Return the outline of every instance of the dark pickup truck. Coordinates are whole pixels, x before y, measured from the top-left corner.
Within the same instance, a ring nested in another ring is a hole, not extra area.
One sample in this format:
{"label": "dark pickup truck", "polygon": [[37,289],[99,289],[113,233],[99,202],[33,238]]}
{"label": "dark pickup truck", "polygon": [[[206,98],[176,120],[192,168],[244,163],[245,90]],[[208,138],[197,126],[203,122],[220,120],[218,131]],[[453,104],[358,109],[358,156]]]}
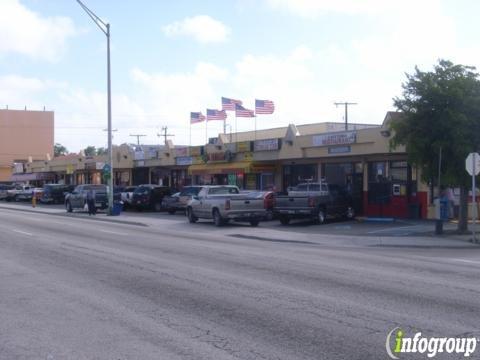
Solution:
{"label": "dark pickup truck", "polygon": [[73,192],[69,193],[65,196],[65,205],[67,212],[71,212],[74,210],[82,210],[86,209],[87,199],[87,195],[90,190],[94,191],[95,197],[95,205],[97,209],[106,209],[108,206],[107,189],[107,185],[100,185],[87,184],[76,186]]}
{"label": "dark pickup truck", "polygon": [[324,183],[307,183],[299,184],[295,189],[288,192],[288,195],[284,196],[280,195],[276,197],[276,204],[274,208],[274,213],[283,225],[287,225],[291,219],[310,219],[317,223],[322,224],[329,217],[344,217],[351,220],[355,216],[350,196],[345,192],[343,188],[337,185],[332,185]]}

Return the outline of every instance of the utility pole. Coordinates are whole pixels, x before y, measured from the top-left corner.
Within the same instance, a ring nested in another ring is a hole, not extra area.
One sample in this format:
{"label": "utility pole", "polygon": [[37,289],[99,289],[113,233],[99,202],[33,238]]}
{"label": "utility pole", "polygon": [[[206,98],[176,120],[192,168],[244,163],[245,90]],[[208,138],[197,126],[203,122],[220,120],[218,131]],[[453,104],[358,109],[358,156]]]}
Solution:
{"label": "utility pole", "polygon": [[345,129],[347,132],[348,128],[348,106],[351,105],[357,105],[357,103],[349,102],[335,102],[336,107],[338,107],[340,105],[344,105],[345,109],[345,114],[344,118],[345,122]]}
{"label": "utility pole", "polygon": [[131,134],[128,136],[132,137],[136,137],[137,139],[137,144],[139,147],[140,143],[140,137],[144,137],[147,135],[141,134]]}
{"label": "utility pole", "polygon": [[102,20],[79,0],[76,1],[104,34],[107,40],[107,106],[108,128],[108,158],[109,172],[108,185],[109,189],[108,194],[108,212],[111,216],[113,212],[113,162],[112,139],[112,121],[111,98],[111,74],[110,51],[110,24],[106,23]]}
{"label": "utility pole", "polygon": [[159,136],[159,137],[162,136],[164,137],[164,143],[166,146],[168,138],[169,137],[174,136],[176,136],[172,134],[168,134],[168,127],[166,126],[162,126],[161,131],[162,133],[156,135]]}

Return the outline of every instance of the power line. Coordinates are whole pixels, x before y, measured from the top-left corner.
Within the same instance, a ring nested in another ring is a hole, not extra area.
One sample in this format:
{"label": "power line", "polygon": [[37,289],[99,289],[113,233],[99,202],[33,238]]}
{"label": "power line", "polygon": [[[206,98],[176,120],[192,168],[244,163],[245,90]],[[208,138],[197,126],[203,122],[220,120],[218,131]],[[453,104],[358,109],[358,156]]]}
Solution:
{"label": "power line", "polygon": [[132,137],[136,137],[137,139],[137,145],[140,145],[140,137],[144,137],[148,135],[142,134],[131,134],[128,136]]}
{"label": "power line", "polygon": [[344,116],[345,124],[345,129],[347,132],[348,128],[348,106],[351,105],[357,105],[357,103],[349,102],[335,102],[336,107],[338,107],[340,105],[344,105],[345,107],[345,118]]}

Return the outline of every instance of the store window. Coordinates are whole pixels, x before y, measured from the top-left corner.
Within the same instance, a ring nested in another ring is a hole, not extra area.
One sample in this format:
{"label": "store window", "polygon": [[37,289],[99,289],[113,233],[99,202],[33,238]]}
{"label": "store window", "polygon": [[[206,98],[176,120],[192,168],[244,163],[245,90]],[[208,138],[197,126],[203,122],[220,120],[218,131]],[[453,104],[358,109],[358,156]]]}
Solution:
{"label": "store window", "polygon": [[283,185],[284,191],[290,187],[296,186],[300,183],[305,182],[313,182],[318,181],[318,168],[317,164],[299,164],[297,165],[285,165],[283,168]]}
{"label": "store window", "polygon": [[390,164],[389,175],[392,182],[407,182],[408,180],[408,165],[406,161],[391,161]]}

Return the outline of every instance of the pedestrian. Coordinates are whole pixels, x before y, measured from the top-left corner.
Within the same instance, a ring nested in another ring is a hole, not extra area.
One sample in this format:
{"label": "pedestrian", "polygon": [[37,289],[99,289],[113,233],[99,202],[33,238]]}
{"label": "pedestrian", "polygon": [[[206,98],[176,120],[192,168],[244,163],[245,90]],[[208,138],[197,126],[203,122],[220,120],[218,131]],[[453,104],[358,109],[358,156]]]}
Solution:
{"label": "pedestrian", "polygon": [[95,195],[95,193],[93,189],[90,189],[87,193],[87,202],[88,212],[89,216],[94,215],[96,214]]}

